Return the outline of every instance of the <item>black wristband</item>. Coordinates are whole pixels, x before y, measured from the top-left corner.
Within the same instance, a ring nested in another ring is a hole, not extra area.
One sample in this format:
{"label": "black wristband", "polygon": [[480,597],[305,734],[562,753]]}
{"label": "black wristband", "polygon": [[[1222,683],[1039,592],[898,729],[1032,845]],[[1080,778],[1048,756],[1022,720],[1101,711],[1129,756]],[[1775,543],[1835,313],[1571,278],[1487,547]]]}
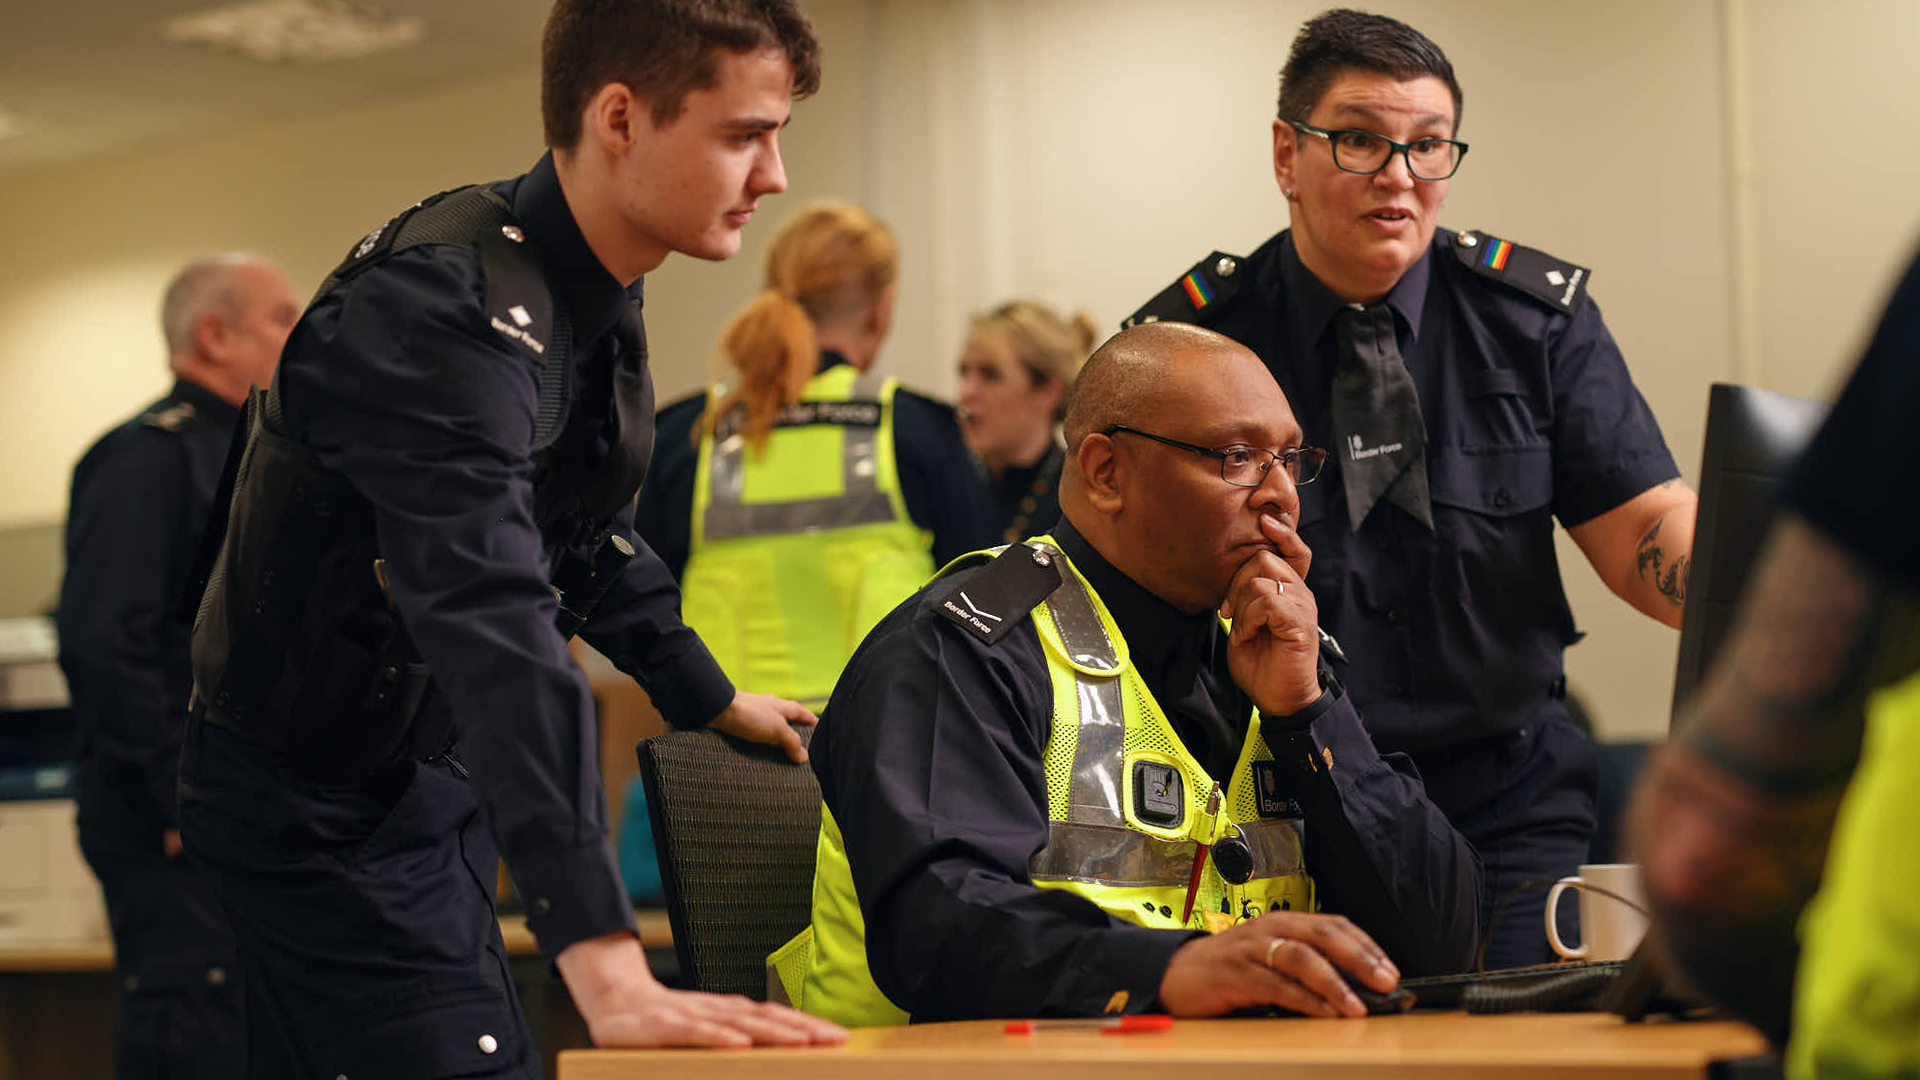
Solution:
{"label": "black wristband", "polygon": [[1281,716],[1261,713],[1262,722],[1269,721],[1287,730],[1303,730],[1332,709],[1344,692],[1339,682],[1327,668],[1321,667],[1316,671],[1321,693],[1312,703],[1292,714]]}

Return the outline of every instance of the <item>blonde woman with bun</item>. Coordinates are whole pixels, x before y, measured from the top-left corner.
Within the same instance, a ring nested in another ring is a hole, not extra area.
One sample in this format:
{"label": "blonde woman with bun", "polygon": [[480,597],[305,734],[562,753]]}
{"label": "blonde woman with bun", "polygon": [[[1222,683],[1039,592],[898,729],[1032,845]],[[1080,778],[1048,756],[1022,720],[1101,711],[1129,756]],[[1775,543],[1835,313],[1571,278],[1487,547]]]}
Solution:
{"label": "blonde woman with bun", "polygon": [[729,381],[660,411],[656,449],[635,517],[640,533],[681,580],[684,616],[738,687],[785,695],[817,708],[824,702],[846,659],[872,624],[926,581],[939,563],[993,542],[992,511],[949,407],[901,388],[872,370],[891,327],[899,263],[894,238],[886,226],[858,206],[819,202],[785,225],[769,249],[763,290],[724,328],[719,354],[733,372]]}
{"label": "blonde woman with bun", "polygon": [[1099,327],[1085,311],[1066,317],[1039,301],[1013,300],[974,317],[959,363],[959,409],[962,435],[984,471],[996,510],[995,531],[1008,544],[1047,531],[1060,516],[1056,488],[1066,455],[1058,430],[1075,377],[1099,337]]}

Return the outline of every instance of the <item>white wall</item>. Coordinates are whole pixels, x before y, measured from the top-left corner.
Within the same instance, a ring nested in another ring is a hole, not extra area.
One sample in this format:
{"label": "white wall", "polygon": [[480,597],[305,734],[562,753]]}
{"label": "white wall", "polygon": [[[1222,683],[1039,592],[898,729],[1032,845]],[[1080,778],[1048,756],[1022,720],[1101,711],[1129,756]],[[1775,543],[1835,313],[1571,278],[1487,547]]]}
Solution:
{"label": "white wall", "polygon": [[[1463,136],[1473,144],[1442,221],[1491,231],[1594,269],[1593,290],[1684,471],[1696,470],[1707,383],[1736,378],[1810,396],[1830,396],[1911,246],[1920,209],[1920,74],[1909,55],[1920,38],[1920,7],[1909,0],[1621,0],[1606,4],[1431,0],[1375,5],[1421,27],[1447,49],[1467,89]],[[862,200],[894,225],[905,251],[898,328],[883,362],[910,383],[944,394],[967,313],[1016,293],[1087,308],[1111,325],[1210,249],[1246,252],[1286,222],[1266,158],[1277,70],[1298,24],[1325,4],[1283,0],[818,0],[810,5],[827,50],[825,90],[799,108],[784,141],[793,191],[766,204],[740,257],[721,265],[674,258],[648,279],[648,328],[663,402],[704,380],[718,327],[757,286],[766,238],[809,198]],[[58,168],[0,184],[0,484],[0,527],[58,520],[68,469],[94,435],[166,386],[154,315],[160,285],[178,263],[208,250],[244,246],[280,259],[310,289],[359,235],[417,197],[449,185],[521,171],[539,153],[535,76],[525,71],[411,97]],[[1561,556],[1586,641],[1570,652],[1570,670],[1611,736],[1657,733],[1665,727],[1675,637],[1610,597],[1568,543]]]}

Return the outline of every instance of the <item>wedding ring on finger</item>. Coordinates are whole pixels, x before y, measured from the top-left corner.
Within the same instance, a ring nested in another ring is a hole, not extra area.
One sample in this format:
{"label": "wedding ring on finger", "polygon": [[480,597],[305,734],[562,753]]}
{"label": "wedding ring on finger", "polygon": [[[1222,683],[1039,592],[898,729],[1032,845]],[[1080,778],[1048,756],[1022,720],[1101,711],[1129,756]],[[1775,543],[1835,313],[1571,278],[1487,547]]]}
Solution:
{"label": "wedding ring on finger", "polygon": [[1273,958],[1276,951],[1289,940],[1283,937],[1276,937],[1270,941],[1266,949],[1264,961],[1265,966],[1269,968],[1273,968]]}

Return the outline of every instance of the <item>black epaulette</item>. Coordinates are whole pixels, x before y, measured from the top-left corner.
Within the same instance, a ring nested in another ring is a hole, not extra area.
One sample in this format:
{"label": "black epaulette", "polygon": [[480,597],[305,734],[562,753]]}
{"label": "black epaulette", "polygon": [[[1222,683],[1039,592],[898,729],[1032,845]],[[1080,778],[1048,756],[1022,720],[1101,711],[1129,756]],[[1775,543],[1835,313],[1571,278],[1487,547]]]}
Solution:
{"label": "black epaulette", "polygon": [[[986,565],[943,593],[937,590],[929,598],[939,613],[988,645],[995,644],[1059,587],[1062,580],[1052,552],[1038,545],[1022,543],[1004,546]],[[941,571],[942,578],[958,570],[978,565],[988,555],[984,551],[956,559]]]}
{"label": "black epaulette", "polygon": [[1230,306],[1239,293],[1244,276],[1240,272],[1244,258],[1214,251],[1121,323],[1122,329],[1145,323],[1164,321],[1208,326]]}
{"label": "black epaulette", "polygon": [[171,433],[181,432],[185,425],[196,417],[198,411],[190,401],[175,401],[154,408],[142,414],[139,418],[140,424]]}
{"label": "black epaulette", "polygon": [[510,342],[542,368],[534,449],[546,449],[559,436],[571,393],[571,364],[564,362],[571,353],[571,326],[567,311],[556,303],[545,279],[543,256],[515,218],[507,201],[488,186],[476,185],[443,192],[422,200],[361,239],[315,294],[322,296],[393,254],[421,244],[443,243],[464,246],[477,253],[485,282],[484,312],[491,330]]}
{"label": "black epaulette", "polygon": [[504,198],[482,184],[436,194],[408,209],[360,240],[322,285],[321,294],[394,253],[420,244],[449,243],[473,248],[481,258],[486,284],[486,313],[494,330],[544,364],[554,329],[554,304],[544,279],[541,255],[527,243],[527,237]]}
{"label": "black epaulette", "polygon": [[1584,293],[1590,280],[1590,271],[1541,252],[1472,230],[1454,233],[1452,248],[1461,263],[1479,274],[1519,290],[1560,311],[1571,311]]}

